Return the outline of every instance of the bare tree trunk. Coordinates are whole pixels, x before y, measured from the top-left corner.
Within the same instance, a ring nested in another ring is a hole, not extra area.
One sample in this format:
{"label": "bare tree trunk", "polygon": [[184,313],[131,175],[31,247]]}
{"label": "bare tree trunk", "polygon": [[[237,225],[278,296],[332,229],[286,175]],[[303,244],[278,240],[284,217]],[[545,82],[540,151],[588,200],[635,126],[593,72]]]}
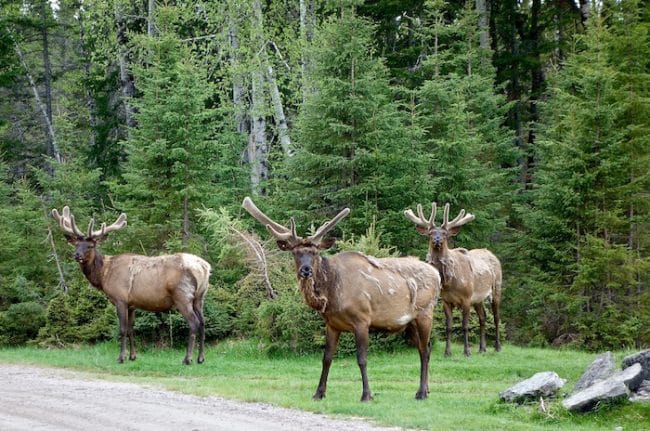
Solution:
{"label": "bare tree trunk", "polygon": [[190,235],[189,220],[189,204],[187,194],[183,198],[183,214],[182,237],[182,245],[185,250],[187,247]]}
{"label": "bare tree trunk", "polygon": [[130,100],[135,94],[135,88],[134,81],[129,69],[127,26],[125,18],[116,2],[114,11],[117,28],[118,58],[120,73],[120,85],[123,98],[122,102],[124,107],[125,123],[129,128],[133,128],[137,126]]}
{"label": "bare tree trunk", "polygon": [[486,50],[490,48],[489,26],[490,14],[488,0],[475,0],[476,9],[478,14],[479,19],[478,23],[480,34],[480,48]]}
{"label": "bare tree trunk", "polygon": [[154,36],[155,34],[155,0],[148,0],[148,7],[147,28],[147,32],[148,36]]}
{"label": "bare tree trunk", "polygon": [[[51,78],[52,74],[50,58],[49,45],[48,14],[47,8],[49,7],[46,0],[41,0],[40,4],[41,24],[41,34],[43,50],[42,49],[43,61],[43,79],[44,103],[46,112],[47,120],[50,125],[52,124],[52,93]],[[47,153],[50,157],[54,157],[55,150],[54,152],[53,133],[47,135]]]}
{"label": "bare tree trunk", "polygon": [[261,71],[255,70],[252,73],[252,87],[251,132],[249,137],[248,152],[248,158],[250,165],[250,175],[252,191],[257,194],[264,194],[265,192],[262,186],[262,182],[268,179],[269,175],[268,170],[268,146],[266,138],[266,121],[264,113],[265,101],[263,85],[263,77]]}
{"label": "bare tree trunk", "polygon": [[[90,146],[94,149],[97,139],[97,114],[96,116],[97,109],[95,100],[89,88],[86,86],[85,90],[86,94],[86,102],[89,112],[89,123],[91,128],[90,139]],[[83,12],[79,12],[80,52],[83,63],[84,75],[87,82],[90,82],[90,61],[87,56],[85,48],[85,34],[83,18]]]}
{"label": "bare tree trunk", "polygon": [[239,65],[238,54],[239,47],[238,30],[237,24],[231,16],[231,21],[229,26],[228,35],[230,47],[230,57],[229,59],[232,70],[233,82],[232,96],[235,109],[235,118],[237,130],[240,133],[248,133],[248,122],[246,114],[246,110],[243,95],[244,97],[244,91],[243,76],[238,70]]}
{"label": "bare tree trunk", "polygon": [[305,55],[305,47],[313,41],[315,22],[315,4],[314,0],[300,0],[300,35],[302,44],[301,55],[301,69],[303,102],[311,90],[311,87],[309,83],[309,60]]}
{"label": "bare tree trunk", "polygon": [[590,14],[590,0],[579,0],[580,7],[581,21],[583,25],[584,26],[585,26]]}
{"label": "bare tree trunk", "polygon": [[260,63],[265,71],[270,93],[274,116],[280,142],[283,152],[287,156],[292,156],[291,145],[291,141],[289,135],[288,126],[283,107],[281,95],[277,85],[272,66],[270,64],[266,49],[266,43],[262,10],[259,0],[253,1],[254,21],[257,27],[256,32],[262,44],[259,51]]}
{"label": "bare tree trunk", "polygon": [[47,113],[47,108],[40,96],[37,87],[28,67],[23,52],[14,40],[14,48],[25,71],[26,77],[27,77],[33,92],[36,103],[43,116],[44,122],[46,125],[46,134],[50,143],[52,152],[51,156],[58,162],[61,163],[62,159],[57,143],[54,129],[52,124],[51,117]]}

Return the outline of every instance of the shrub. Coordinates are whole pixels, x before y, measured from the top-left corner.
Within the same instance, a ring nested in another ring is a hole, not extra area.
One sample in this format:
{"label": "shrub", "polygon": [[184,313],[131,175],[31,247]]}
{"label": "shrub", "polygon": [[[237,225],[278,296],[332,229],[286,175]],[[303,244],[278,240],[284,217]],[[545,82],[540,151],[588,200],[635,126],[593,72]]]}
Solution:
{"label": "shrub", "polygon": [[13,304],[4,312],[0,314],[0,341],[4,344],[19,345],[33,339],[37,336],[39,330],[45,323],[45,310],[41,304],[34,302],[24,302]]}

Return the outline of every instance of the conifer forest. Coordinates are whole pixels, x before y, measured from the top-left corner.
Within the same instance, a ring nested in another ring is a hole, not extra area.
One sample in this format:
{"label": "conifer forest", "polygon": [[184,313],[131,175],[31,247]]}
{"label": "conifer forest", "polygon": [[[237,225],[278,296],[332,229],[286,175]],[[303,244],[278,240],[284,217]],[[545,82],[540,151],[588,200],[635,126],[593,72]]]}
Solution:
{"label": "conifer forest", "polygon": [[[301,301],[292,256],[279,250],[269,232],[242,208],[243,198],[250,195],[266,214],[285,225],[292,216],[303,236],[348,207],[351,213],[328,234],[338,240],[330,253],[355,249],[376,257],[411,255],[425,260],[429,244],[403,212],[421,205],[426,215],[436,201],[440,221],[445,202],[450,204],[450,219],[463,210],[476,216],[453,239],[453,247],[490,249],[503,265],[502,338],[512,344],[599,350],[650,347],[650,3],[644,0],[205,0],[1,0],[0,13],[0,344],[62,346],[113,339],[119,331],[114,306],[86,280],[51,210],[69,206],[83,231],[90,221],[112,223],[124,211],[129,226],[108,236],[98,247],[106,255],[133,253],[151,256],[187,251],[203,258],[213,266],[204,308],[208,343],[232,337],[259,337],[270,351],[319,352],[324,342],[321,318]],[[155,346],[184,346],[188,327],[179,312],[137,313],[136,337]],[[401,336],[375,335],[374,347],[387,348],[407,341]],[[445,337],[441,305],[434,310],[434,339]],[[460,340],[460,316],[455,314],[454,334]]]}

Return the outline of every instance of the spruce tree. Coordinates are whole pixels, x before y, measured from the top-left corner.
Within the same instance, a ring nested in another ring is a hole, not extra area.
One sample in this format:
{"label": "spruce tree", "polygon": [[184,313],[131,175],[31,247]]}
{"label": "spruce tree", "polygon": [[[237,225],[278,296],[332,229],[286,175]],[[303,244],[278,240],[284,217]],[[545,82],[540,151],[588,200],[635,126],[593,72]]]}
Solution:
{"label": "spruce tree", "polygon": [[384,240],[399,247],[404,244],[404,237],[413,236],[401,212],[421,196],[426,162],[413,130],[405,126],[407,119],[395,101],[395,94],[389,83],[388,72],[381,59],[377,57],[371,41],[374,28],[368,21],[347,10],[339,17],[332,17],[320,28],[310,54],[311,76],[312,82],[307,83],[315,90],[308,94],[300,112],[296,127],[298,147],[294,156],[289,159],[284,181],[278,181],[276,192],[286,209],[294,209],[302,223],[315,223],[347,206],[353,210],[346,220],[346,227],[356,234],[363,234],[375,220]]}
{"label": "spruce tree", "polygon": [[[529,250],[528,259],[535,269],[525,283],[538,305],[531,310],[545,324],[542,330],[548,341],[572,339],[589,348],[599,350],[639,344],[648,325],[647,280],[648,274],[647,235],[648,206],[644,195],[648,189],[648,114],[637,111],[644,101],[647,107],[649,82],[645,71],[634,64],[649,55],[647,29],[621,4],[611,8],[612,17],[595,16],[589,21],[587,33],[578,40],[576,52],[570,55],[565,65],[552,78],[540,132],[543,137],[537,155],[539,165],[535,176],[537,187],[532,193],[532,207],[526,210],[527,231],[524,249]],[[637,39],[631,44],[630,34]]]}

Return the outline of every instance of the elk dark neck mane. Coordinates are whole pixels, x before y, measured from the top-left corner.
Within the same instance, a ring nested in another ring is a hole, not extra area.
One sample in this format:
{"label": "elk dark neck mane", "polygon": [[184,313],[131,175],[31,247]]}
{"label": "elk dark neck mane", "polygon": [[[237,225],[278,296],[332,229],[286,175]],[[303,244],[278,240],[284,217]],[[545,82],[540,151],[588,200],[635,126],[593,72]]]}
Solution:
{"label": "elk dark neck mane", "polygon": [[80,266],[84,275],[91,284],[96,288],[102,290],[102,285],[104,257],[102,254],[96,251],[93,259],[89,261],[80,262]]}
{"label": "elk dark neck mane", "polygon": [[319,256],[318,269],[312,278],[308,279],[300,279],[299,284],[304,299],[307,305],[316,310],[321,314],[325,312],[328,304],[328,297],[330,297],[330,293],[338,278],[338,274],[332,269],[328,259],[324,257]]}

